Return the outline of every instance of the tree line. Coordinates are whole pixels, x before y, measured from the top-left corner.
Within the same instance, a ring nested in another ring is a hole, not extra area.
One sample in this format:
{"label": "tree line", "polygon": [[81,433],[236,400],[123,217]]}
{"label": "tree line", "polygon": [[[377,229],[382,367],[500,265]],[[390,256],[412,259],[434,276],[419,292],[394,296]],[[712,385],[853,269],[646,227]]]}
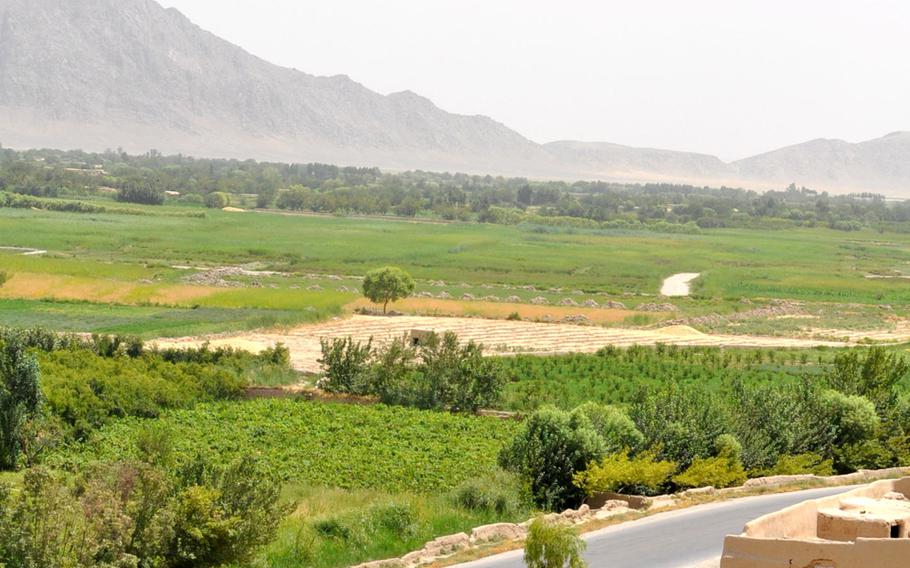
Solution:
{"label": "tree line", "polygon": [[832,195],[793,185],[779,191],[759,192],[729,187],[714,188],[667,184],[626,184],[599,182],[534,181],[523,178],[414,171],[388,174],[376,168],[342,167],[324,164],[292,164],[166,156],[154,151],[136,156],[116,151],[95,153],[36,150],[21,152],[0,148],[0,191],[43,197],[80,197],[113,190],[121,201],[155,205],[170,202],[221,208],[241,198],[254,200],[256,207],[338,214],[388,215],[509,224],[522,222],[600,228],[636,228],[686,226],[694,228],[820,226],[849,231],[865,227],[896,228],[910,220],[910,202],[890,202],[875,193]]}

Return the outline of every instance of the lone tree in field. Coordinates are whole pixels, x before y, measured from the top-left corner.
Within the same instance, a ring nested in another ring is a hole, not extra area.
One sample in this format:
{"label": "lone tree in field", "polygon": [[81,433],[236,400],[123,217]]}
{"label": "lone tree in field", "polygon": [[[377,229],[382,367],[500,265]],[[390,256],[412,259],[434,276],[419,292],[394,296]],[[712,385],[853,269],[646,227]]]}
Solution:
{"label": "lone tree in field", "polygon": [[383,312],[385,315],[389,303],[408,297],[414,292],[416,284],[410,275],[397,267],[384,267],[367,273],[363,283],[363,295],[374,303],[383,305]]}

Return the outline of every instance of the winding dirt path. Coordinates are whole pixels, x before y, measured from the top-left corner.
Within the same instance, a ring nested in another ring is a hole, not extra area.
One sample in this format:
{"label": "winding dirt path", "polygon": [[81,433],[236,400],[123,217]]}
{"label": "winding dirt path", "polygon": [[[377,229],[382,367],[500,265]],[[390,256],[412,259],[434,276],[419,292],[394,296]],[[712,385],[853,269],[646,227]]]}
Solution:
{"label": "winding dirt path", "polygon": [[664,280],[661,288],[660,295],[667,297],[684,297],[690,294],[690,283],[699,277],[701,273],[680,273],[669,277]]}

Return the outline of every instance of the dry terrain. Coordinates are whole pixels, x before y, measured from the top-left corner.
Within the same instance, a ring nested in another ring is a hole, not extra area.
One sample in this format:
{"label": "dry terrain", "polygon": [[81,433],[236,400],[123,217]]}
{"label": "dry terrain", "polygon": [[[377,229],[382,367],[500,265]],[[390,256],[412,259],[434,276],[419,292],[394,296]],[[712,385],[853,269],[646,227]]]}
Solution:
{"label": "dry terrain", "polygon": [[463,341],[471,340],[482,343],[494,354],[530,353],[546,354],[575,352],[590,353],[608,345],[620,346],[666,344],[689,346],[776,347],[844,346],[846,342],[811,339],[703,334],[687,326],[674,326],[657,329],[614,329],[566,324],[491,320],[472,318],[403,316],[391,317],[357,315],[352,317],[313,325],[308,325],[281,332],[258,332],[225,336],[200,337],[158,340],[157,344],[162,347],[198,346],[208,340],[213,346],[226,345],[253,351],[258,351],[279,342],[289,346],[294,367],[303,372],[319,372],[320,339],[352,337],[357,340],[365,341],[371,338],[380,343],[408,334],[413,330],[444,332],[455,331]]}

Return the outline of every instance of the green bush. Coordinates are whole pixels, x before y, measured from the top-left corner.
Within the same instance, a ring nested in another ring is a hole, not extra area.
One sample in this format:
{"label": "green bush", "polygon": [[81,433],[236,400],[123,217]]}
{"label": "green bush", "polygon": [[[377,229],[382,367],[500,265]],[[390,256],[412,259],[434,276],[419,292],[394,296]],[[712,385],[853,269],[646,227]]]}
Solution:
{"label": "green bush", "polygon": [[673,478],[673,483],[682,488],[694,488],[711,486],[717,488],[723,488],[741,485],[746,481],[747,475],[740,461],[724,456],[718,456],[710,458],[696,458],[686,470]]}
{"label": "green bush", "polygon": [[847,395],[836,391],[831,390],[821,393],[821,402],[828,417],[828,422],[837,429],[835,444],[839,447],[860,443],[874,437],[878,429],[880,421],[875,405],[865,397],[858,395]]}
{"label": "green bush", "polygon": [[832,459],[825,459],[820,455],[809,453],[796,455],[782,455],[774,466],[769,470],[761,472],[755,472],[754,476],[794,475],[811,474],[822,476],[829,476],[834,474]]}
{"label": "green bush", "polygon": [[23,342],[9,336],[0,343],[0,470],[13,470],[18,467],[20,453],[22,452],[27,423],[38,416],[42,399],[42,392],[39,382],[39,369],[36,357],[27,351]]}
{"label": "green bush", "polygon": [[222,209],[229,206],[231,203],[230,195],[222,192],[213,192],[206,195],[204,199],[204,203],[206,207],[216,209]]}
{"label": "green bush", "polygon": [[102,465],[84,471],[73,484],[42,469],[28,470],[22,489],[14,494],[8,487],[0,487],[0,565],[27,568],[63,567],[68,568],[131,568],[151,566],[159,568],[195,568],[231,565],[248,565],[255,550],[273,538],[286,511],[278,502],[279,484],[252,459],[244,459],[223,468],[202,466],[195,477],[176,476],[146,464],[124,462]]}
{"label": "green bush", "polygon": [[576,528],[571,526],[548,520],[543,516],[538,516],[530,525],[524,551],[524,563],[529,568],[585,568],[587,565],[582,556],[587,544],[579,536]]}
{"label": "green bush", "polygon": [[605,453],[603,441],[592,428],[588,420],[581,420],[569,413],[552,408],[543,408],[528,417],[514,440],[501,451],[499,458],[500,466],[527,479],[535,503],[542,508],[556,510],[579,505],[585,496],[584,491],[574,484],[573,480],[576,473],[585,469],[593,462],[601,458]]}
{"label": "green bush", "polygon": [[595,402],[588,402],[576,408],[573,412],[589,420],[594,430],[604,441],[606,452],[616,452],[625,448],[635,451],[641,448],[644,442],[644,437],[624,410],[614,406],[600,404]]}
{"label": "green bush", "polygon": [[189,407],[199,402],[240,398],[245,382],[236,374],[215,366],[190,363],[169,363],[153,355],[137,358],[105,358],[86,350],[68,350],[42,354],[40,360],[43,370],[42,385],[49,410],[71,427],[74,435],[81,438],[113,418],[127,416],[150,418],[158,416],[164,409]]}
{"label": "green bush", "polygon": [[525,508],[525,490],[520,480],[515,476],[503,471],[498,471],[490,475],[465,481],[453,491],[453,500],[456,505],[470,511],[492,513],[499,517],[508,517]]}
{"label": "green bush", "polygon": [[630,458],[628,449],[608,455],[601,460],[590,465],[586,470],[579,473],[574,477],[574,484],[583,490],[586,495],[591,496],[601,493],[613,491],[636,494],[653,494],[659,492],[666,484],[677,467],[675,463],[667,461],[661,461],[656,458],[656,452],[650,451]]}
{"label": "green bush", "polygon": [[348,337],[343,339],[321,340],[322,358],[318,361],[323,368],[325,375],[318,383],[319,387],[328,392],[361,395],[370,394],[371,389],[368,383],[368,373],[374,353],[371,340],[363,344]]}

